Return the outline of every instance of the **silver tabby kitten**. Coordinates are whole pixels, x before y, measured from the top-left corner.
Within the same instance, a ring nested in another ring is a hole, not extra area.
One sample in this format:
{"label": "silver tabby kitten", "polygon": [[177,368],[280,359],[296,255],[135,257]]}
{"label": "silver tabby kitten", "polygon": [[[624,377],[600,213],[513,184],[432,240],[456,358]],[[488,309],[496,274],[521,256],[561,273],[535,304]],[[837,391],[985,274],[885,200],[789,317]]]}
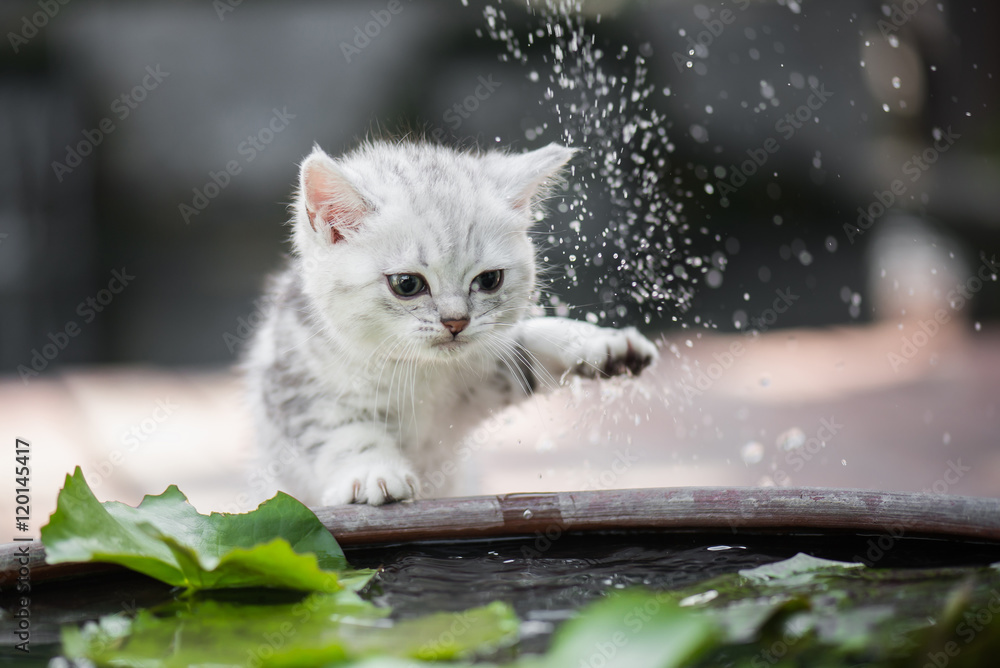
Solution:
{"label": "silver tabby kitten", "polygon": [[536,262],[529,229],[538,218],[539,203],[574,151],[555,144],[523,154],[461,152],[425,143],[370,142],[335,161],[318,147],[303,161],[292,223],[294,257],[273,285],[275,306],[253,339],[245,366],[260,445],[281,477],[281,487],[307,504],[383,503],[416,497],[422,488],[422,473],[439,468],[468,429],[492,413],[557,383],[569,373],[590,377],[639,372],[658,356],[656,347],[634,329],[614,330],[562,318],[531,316],[536,285]]}

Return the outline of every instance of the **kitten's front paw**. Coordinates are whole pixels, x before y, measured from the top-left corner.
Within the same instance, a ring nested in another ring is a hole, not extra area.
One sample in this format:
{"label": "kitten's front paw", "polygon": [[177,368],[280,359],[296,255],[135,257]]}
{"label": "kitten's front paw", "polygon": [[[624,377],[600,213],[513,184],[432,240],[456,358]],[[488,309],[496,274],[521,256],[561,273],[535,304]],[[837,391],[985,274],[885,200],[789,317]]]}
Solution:
{"label": "kitten's front paw", "polygon": [[375,457],[353,462],[338,472],[327,486],[321,498],[322,506],[353,504],[351,503],[377,505],[414,498],[417,490],[417,477],[408,464],[400,458],[388,459]]}
{"label": "kitten's front paw", "polygon": [[618,330],[607,328],[600,329],[596,335],[590,337],[583,345],[583,353],[573,372],[585,377],[607,377],[624,374],[637,375],[658,358],[658,351],[655,345],[633,327]]}

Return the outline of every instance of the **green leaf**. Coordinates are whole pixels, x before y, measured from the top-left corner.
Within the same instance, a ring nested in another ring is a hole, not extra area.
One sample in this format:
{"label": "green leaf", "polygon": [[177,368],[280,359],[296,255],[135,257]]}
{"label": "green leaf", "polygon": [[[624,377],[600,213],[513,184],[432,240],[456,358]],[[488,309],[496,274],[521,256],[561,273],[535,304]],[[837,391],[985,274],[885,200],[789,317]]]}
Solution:
{"label": "green leaf", "polygon": [[[63,645],[67,658],[86,658],[98,665],[139,666],[146,668],[169,668],[194,665],[229,666],[317,666],[329,663],[349,662],[367,657],[413,658],[423,660],[466,658],[512,644],[517,638],[518,620],[509,607],[499,602],[460,613],[441,613],[394,624],[385,618],[388,612],[360,599],[352,592],[343,591],[333,594],[313,594],[296,602],[271,605],[200,598],[172,603],[157,609],[140,611],[133,621],[117,614],[83,628],[69,627],[63,629]],[[385,665],[409,665],[388,661]]]}
{"label": "green leaf", "polygon": [[[93,561],[119,564],[165,582],[194,590],[242,587],[270,587],[333,592],[345,586],[335,571],[343,571],[349,567],[336,540],[308,508],[283,492],[246,514],[200,514],[174,485],[158,496],[146,496],[137,508],[116,502],[99,503],[87,484],[79,466],[67,479],[57,501],[57,509],[40,532],[48,563]],[[346,571],[353,587],[360,587],[371,576],[371,571]]]}
{"label": "green leaf", "polygon": [[703,616],[683,610],[663,595],[637,591],[625,591],[589,606],[559,629],[549,654],[536,660],[525,660],[523,665],[550,668],[578,668],[582,666],[601,666],[605,668],[670,668],[687,665],[716,642],[718,634],[716,626]]}

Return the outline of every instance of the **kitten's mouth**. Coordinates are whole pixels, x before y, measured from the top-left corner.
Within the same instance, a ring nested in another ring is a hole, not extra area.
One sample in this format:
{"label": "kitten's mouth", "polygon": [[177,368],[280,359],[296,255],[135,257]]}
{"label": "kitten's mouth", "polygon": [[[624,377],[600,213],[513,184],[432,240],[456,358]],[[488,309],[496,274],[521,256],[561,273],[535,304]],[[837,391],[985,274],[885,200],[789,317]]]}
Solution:
{"label": "kitten's mouth", "polygon": [[451,339],[443,340],[434,342],[432,345],[435,349],[451,352],[457,351],[465,347],[469,344],[469,340],[466,338],[453,338]]}

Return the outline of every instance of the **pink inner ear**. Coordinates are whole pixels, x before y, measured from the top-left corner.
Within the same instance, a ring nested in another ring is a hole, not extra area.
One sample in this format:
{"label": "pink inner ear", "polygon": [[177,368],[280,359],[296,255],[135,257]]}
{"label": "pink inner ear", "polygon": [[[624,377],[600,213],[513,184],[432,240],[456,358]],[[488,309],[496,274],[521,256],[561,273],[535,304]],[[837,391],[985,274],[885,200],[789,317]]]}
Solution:
{"label": "pink inner ear", "polygon": [[314,230],[318,231],[318,225],[324,225],[329,228],[331,242],[335,244],[344,239],[344,231],[356,229],[364,215],[365,210],[348,205],[342,202],[334,201],[328,201],[320,204],[315,210],[307,209],[310,223]]}
{"label": "pink inner ear", "polygon": [[357,228],[368,209],[365,202],[353,187],[329,162],[311,159],[303,168],[303,178],[305,205],[310,224],[314,230],[321,231],[321,226],[329,227],[331,243],[338,243],[344,239],[344,232]]}

